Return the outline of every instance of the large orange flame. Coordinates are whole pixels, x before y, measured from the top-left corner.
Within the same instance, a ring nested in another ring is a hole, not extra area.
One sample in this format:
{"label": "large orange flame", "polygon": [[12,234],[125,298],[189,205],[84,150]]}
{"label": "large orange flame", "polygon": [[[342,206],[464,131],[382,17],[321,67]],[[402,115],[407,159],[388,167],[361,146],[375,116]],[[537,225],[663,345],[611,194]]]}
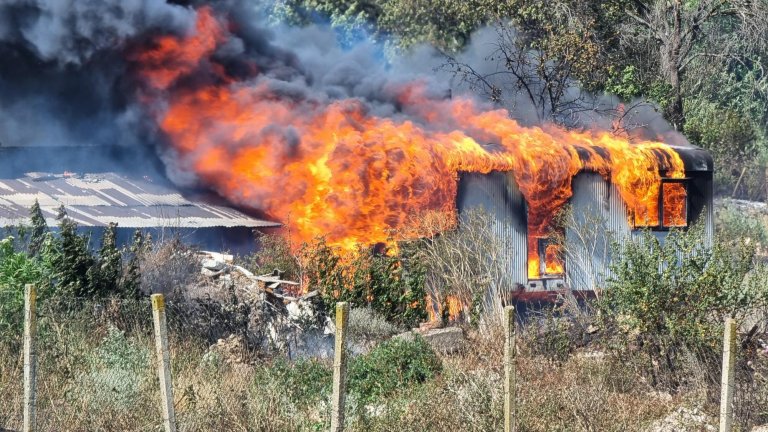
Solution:
{"label": "large orange flame", "polygon": [[[409,121],[373,116],[362,101],[355,99],[328,101],[285,96],[272,89],[254,65],[250,77],[230,77],[211,54],[230,37],[226,24],[208,8],[199,9],[196,32],[186,37],[163,36],[133,57],[146,85],[142,98],[155,106],[159,127],[168,138],[183,164],[205,183],[235,204],[259,209],[286,223],[293,241],[302,243],[323,235],[329,244],[351,249],[362,243],[387,242],[393,229],[403,229],[411,215],[427,210],[454,212],[458,171],[487,172],[499,170],[512,172],[529,206],[529,237],[544,237],[552,217],[572,195],[571,180],[577,173],[591,170],[613,181],[634,217],[644,219],[658,214],[661,171],[668,177],[683,178],[684,166],[678,154],[664,143],[647,141],[633,143],[606,132],[570,131],[551,125],[524,128],[503,110],[486,110],[470,99],[435,100],[427,98],[419,81],[394,89]],[[192,86],[183,80],[194,72],[196,79]]]}

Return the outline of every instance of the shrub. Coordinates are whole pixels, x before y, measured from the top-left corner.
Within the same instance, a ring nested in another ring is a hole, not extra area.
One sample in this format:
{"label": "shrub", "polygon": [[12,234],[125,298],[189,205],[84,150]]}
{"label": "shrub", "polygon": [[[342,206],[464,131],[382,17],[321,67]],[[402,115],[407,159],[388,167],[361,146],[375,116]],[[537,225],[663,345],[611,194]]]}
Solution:
{"label": "shrub", "polygon": [[644,351],[653,382],[676,389],[681,383],[686,351],[700,359],[710,377],[716,378],[723,319],[727,314],[741,319],[756,308],[764,306],[768,297],[765,279],[766,270],[764,265],[756,262],[754,248],[743,242],[727,246],[717,242],[710,250],[705,246],[702,227],[695,227],[687,232],[672,231],[663,243],[649,231],[636,238],[631,238],[615,247],[611,273],[600,307],[606,326],[617,329],[624,338],[624,348],[629,341]]}
{"label": "shrub", "polygon": [[327,398],[330,394],[332,387],[332,381],[333,373],[331,368],[326,364],[314,359],[298,360],[292,362],[282,359],[278,359],[270,364],[259,369],[253,379],[258,380],[265,380],[275,382],[284,389],[291,402],[300,406],[307,406]]}
{"label": "shrub", "polygon": [[50,270],[43,261],[31,258],[25,252],[17,252],[14,248],[14,239],[10,237],[0,241],[0,339],[14,335],[18,336],[21,331],[23,321],[22,317],[24,304],[24,288],[26,284],[32,283],[36,284],[38,297],[44,299],[50,294],[50,285],[48,281]]}
{"label": "shrub", "polygon": [[371,401],[389,395],[398,389],[411,385],[424,382],[434,377],[441,369],[441,362],[429,345],[423,338],[417,337],[411,340],[397,338],[389,340],[381,344],[366,355],[354,358],[349,365],[348,378],[350,392],[356,394],[362,402]]}
{"label": "shrub", "polygon": [[339,301],[350,301],[353,305],[369,307],[382,315],[387,320],[403,326],[414,326],[426,318],[424,279],[425,270],[421,262],[416,259],[412,249],[406,244],[399,245],[399,252],[395,253],[391,250],[373,250],[362,248],[353,253],[346,253],[327,244],[322,238],[315,243],[304,245],[300,253],[300,259],[303,265],[306,282],[311,289],[319,289],[328,310],[334,311],[334,304]]}
{"label": "shrub", "polygon": [[72,396],[84,401],[93,408],[102,408],[106,406],[128,411],[142,394],[143,387],[148,384],[147,378],[150,367],[150,352],[146,347],[135,344],[128,340],[123,332],[110,325],[106,336],[86,360],[88,365],[86,372],[75,381],[77,391]]}
{"label": "shrub", "polygon": [[715,170],[715,189],[720,193],[751,199],[761,199],[765,197],[765,162],[766,143],[764,138],[760,136],[760,127],[755,124],[749,113],[722,107],[717,104],[704,101],[697,101],[687,107],[685,132],[691,141],[709,150],[713,155],[715,166],[724,168]]}
{"label": "shrub", "polygon": [[768,244],[768,231],[763,221],[758,218],[745,216],[744,214],[736,209],[728,207],[720,208],[716,213],[715,224],[715,229],[720,243],[725,245],[729,243],[736,244],[744,240],[757,243],[756,246],[765,248]]}
{"label": "shrub", "polygon": [[526,325],[525,330],[522,335],[526,343],[530,348],[533,354],[541,355],[548,359],[558,361],[563,361],[567,359],[576,346],[575,335],[575,325],[569,317],[556,317],[551,309],[547,308],[544,312],[544,316],[539,320],[532,320]]}
{"label": "shrub", "polygon": [[509,262],[511,246],[506,244],[503,239],[493,233],[493,222],[491,216],[481,210],[473,210],[462,214],[458,229],[454,229],[452,217],[441,213],[420,215],[417,222],[419,231],[425,235],[417,244],[416,258],[426,268],[425,277],[426,288],[430,296],[438,302],[442,311],[446,312],[445,304],[449,296],[458,299],[465,312],[470,312],[466,318],[474,318],[477,322],[481,315],[485,318],[497,319],[501,317],[501,293],[508,288],[508,267],[504,264]]}
{"label": "shrub", "polygon": [[257,238],[260,250],[246,258],[245,266],[256,274],[263,274],[272,273],[276,268],[284,273],[284,279],[297,281],[301,279],[301,274],[297,257],[292,253],[291,246],[287,238],[283,236],[272,234],[259,234]]}
{"label": "shrub", "polygon": [[378,313],[370,308],[364,307],[351,308],[349,317],[348,330],[350,338],[354,340],[361,340],[359,339],[372,340],[382,339],[396,334],[399,330],[396,326],[387,321]]}
{"label": "shrub", "polygon": [[141,270],[141,289],[146,293],[171,293],[173,289],[178,289],[195,281],[199,276],[199,263],[195,255],[195,251],[183,244],[177,236],[170,240],[154,243],[149,240],[142,240],[146,242],[143,246],[144,250],[140,255],[139,266]]}

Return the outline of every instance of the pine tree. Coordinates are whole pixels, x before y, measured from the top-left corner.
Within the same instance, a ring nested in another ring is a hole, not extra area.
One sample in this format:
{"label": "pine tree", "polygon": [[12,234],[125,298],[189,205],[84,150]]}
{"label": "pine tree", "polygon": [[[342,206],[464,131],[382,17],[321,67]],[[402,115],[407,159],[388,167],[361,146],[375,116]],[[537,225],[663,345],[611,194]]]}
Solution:
{"label": "pine tree", "polygon": [[37,198],[30,210],[31,228],[31,236],[28,248],[28,252],[30,256],[37,256],[41,249],[45,240],[46,234],[48,231],[48,227]]}
{"label": "pine tree", "polygon": [[117,224],[111,222],[104,232],[102,239],[102,244],[95,265],[89,270],[89,282],[94,292],[98,295],[104,296],[118,292],[120,285],[120,279],[122,271],[122,257],[120,252],[117,247],[116,238],[116,232]]}
{"label": "pine tree", "polygon": [[88,239],[77,234],[77,224],[68,217],[65,208],[61,206],[58,212],[57,220],[59,220],[59,253],[54,256],[53,264],[55,273],[58,280],[60,292],[75,297],[86,297],[94,292],[89,280],[89,271],[94,264],[94,260],[88,248]]}
{"label": "pine tree", "polygon": [[123,282],[123,290],[126,295],[138,297],[141,293],[141,271],[140,264],[141,258],[145,251],[146,245],[143,233],[137,229],[134,233],[133,240],[128,252],[130,257],[127,266]]}

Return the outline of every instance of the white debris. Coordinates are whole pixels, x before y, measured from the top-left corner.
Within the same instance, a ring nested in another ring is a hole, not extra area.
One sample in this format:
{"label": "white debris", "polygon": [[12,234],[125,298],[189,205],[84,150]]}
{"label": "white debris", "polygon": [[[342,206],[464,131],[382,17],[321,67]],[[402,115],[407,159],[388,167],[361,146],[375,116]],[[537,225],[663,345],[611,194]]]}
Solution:
{"label": "white debris", "polygon": [[226,263],[225,262],[213,259],[203,259],[201,262],[203,268],[206,269],[216,271],[222,270],[226,267]]}
{"label": "white debris", "polygon": [[210,259],[218,261],[224,263],[231,264],[234,260],[234,256],[229,254],[224,254],[219,252],[205,251],[200,251],[200,253]]}
{"label": "white debris", "polygon": [[715,431],[718,429],[713,425],[714,421],[698,408],[689,409],[691,408],[681,407],[669,415],[665,418],[653,423],[648,430],[648,432],[684,432],[688,431],[692,432],[705,431]]}

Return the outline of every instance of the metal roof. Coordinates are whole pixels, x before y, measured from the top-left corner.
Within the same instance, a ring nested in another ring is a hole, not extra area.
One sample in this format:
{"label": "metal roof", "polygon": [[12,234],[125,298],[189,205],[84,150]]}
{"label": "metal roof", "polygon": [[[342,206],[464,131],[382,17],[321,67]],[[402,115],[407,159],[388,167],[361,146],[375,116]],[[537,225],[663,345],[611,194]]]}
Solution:
{"label": "metal roof", "polygon": [[37,199],[49,225],[55,225],[59,206],[64,205],[69,217],[82,227],[102,227],[114,222],[123,228],[149,228],[160,227],[183,228],[234,227],[277,227],[278,223],[257,219],[237,210],[223,206],[187,199],[171,186],[165,185],[164,180],[154,181],[150,177],[131,178],[113,173],[83,174],[61,174],[29,173],[19,178],[0,179],[0,226],[10,226],[28,222],[30,208]]}

